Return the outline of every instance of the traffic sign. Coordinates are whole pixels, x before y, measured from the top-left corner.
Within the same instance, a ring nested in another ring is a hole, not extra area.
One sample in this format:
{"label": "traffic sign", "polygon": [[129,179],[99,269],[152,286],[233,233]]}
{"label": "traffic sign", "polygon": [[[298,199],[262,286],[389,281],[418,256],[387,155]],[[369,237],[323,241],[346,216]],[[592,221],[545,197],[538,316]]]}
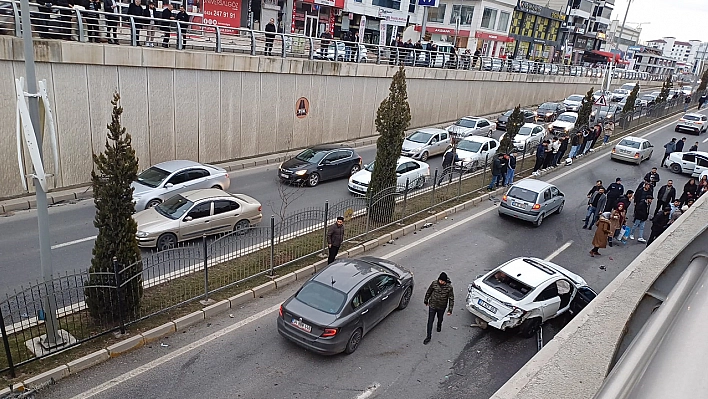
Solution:
{"label": "traffic sign", "polygon": [[607,102],[606,99],[604,95],[603,95],[599,97],[598,100],[595,101],[594,105],[603,106],[607,106]]}

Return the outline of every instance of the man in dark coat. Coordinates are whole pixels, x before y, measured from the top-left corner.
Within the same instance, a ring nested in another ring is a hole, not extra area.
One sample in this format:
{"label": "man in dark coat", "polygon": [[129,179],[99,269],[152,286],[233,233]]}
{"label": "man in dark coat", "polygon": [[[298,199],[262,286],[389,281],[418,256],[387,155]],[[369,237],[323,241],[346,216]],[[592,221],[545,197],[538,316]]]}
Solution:
{"label": "man in dark coat", "polygon": [[546,154],[546,150],[550,144],[550,140],[545,140],[540,143],[536,149],[536,153],[535,155],[536,159],[532,174],[535,176],[539,175],[538,170],[542,168]]}
{"label": "man in dark coat", "polygon": [[[117,0],[104,0],[103,7],[103,11],[108,13],[104,15],[106,20],[107,34],[108,42],[114,44],[118,44],[117,36],[118,16],[114,14],[116,14],[118,9]],[[113,37],[111,40],[111,32]]]}
{"label": "man in dark coat", "polygon": [[615,182],[609,185],[607,189],[607,200],[606,205],[604,209],[604,212],[612,211],[616,204],[617,199],[624,194],[624,188],[622,184],[621,178],[618,177]]}
{"label": "man in dark coat", "polygon": [[338,216],[335,224],[330,226],[328,230],[326,235],[329,252],[328,255],[328,264],[330,264],[334,261],[343,242],[344,238],[344,217]]}
{"label": "man in dark coat", "polygon": [[459,161],[459,158],[457,154],[454,150],[447,151],[443,156],[442,169],[443,167],[442,173],[438,181],[438,185],[441,185],[446,175],[450,174],[452,177],[452,171],[454,163]]}
{"label": "man in dark coat", "polygon": [[496,184],[502,182],[503,165],[506,164],[502,154],[497,154],[493,161],[491,170],[492,176],[490,183],[487,188],[488,192],[489,191],[493,190]]}
{"label": "man in dark coat", "polygon": [[671,204],[676,198],[676,190],[673,186],[673,180],[668,180],[666,185],[662,186],[659,190],[656,197],[657,205],[654,214],[655,215],[664,208],[663,207]]}
{"label": "man in dark coat", "polygon": [[424,299],[424,303],[429,309],[427,325],[427,335],[423,342],[426,346],[431,340],[432,326],[437,315],[437,332],[441,332],[445,310],[447,307],[447,314],[451,316],[454,305],[454,290],[446,273],[442,271],[436,281],[433,281],[426,292]]}
{"label": "man in dark coat", "polygon": [[133,39],[137,46],[141,46],[140,41],[140,31],[143,27],[145,10],[141,5],[141,0],[135,0],[129,4],[129,5],[127,14],[134,17],[135,29]]}
{"label": "man in dark coat", "polygon": [[654,216],[652,219],[651,233],[649,238],[647,241],[647,246],[648,246],[665,231],[668,227],[670,219],[671,206],[664,206],[661,212]]}
{"label": "man in dark coat", "polygon": [[638,230],[638,242],[645,243],[646,241],[643,236],[644,236],[644,231],[645,223],[648,219],[649,215],[649,211],[653,197],[648,195],[645,199],[636,203],[634,213],[634,223],[630,231],[630,236],[628,237],[632,240],[635,239],[634,233]]}
{"label": "man in dark coat", "polygon": [[684,137],[682,139],[677,141],[675,145],[675,152],[683,152],[683,149],[687,139],[688,138]]}
{"label": "man in dark coat", "polygon": [[512,185],[516,167],[517,160],[516,157],[517,153],[516,150],[512,150],[508,157],[508,161],[507,172],[504,184],[508,186]]}
{"label": "man in dark coat", "polygon": [[660,176],[657,171],[657,167],[653,167],[650,172],[649,172],[644,176],[644,180],[650,182],[652,186],[652,187],[656,187],[656,185],[660,180]]}
{"label": "man in dark coat", "polygon": [[268,23],[265,27],[266,36],[265,45],[265,56],[272,56],[273,45],[275,37],[276,27],[274,23],[275,22],[273,18],[271,18]]}
{"label": "man in dark coat", "polygon": [[182,37],[182,48],[184,49],[186,45],[187,37],[187,33],[189,25],[188,26],[189,20],[189,16],[186,12],[184,6],[180,6],[179,11],[175,17],[178,22]]}

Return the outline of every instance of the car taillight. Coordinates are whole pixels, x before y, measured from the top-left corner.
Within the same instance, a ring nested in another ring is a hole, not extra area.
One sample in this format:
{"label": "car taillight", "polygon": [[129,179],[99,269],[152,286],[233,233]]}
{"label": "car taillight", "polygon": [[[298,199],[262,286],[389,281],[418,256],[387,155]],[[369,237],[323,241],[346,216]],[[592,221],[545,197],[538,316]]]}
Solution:
{"label": "car taillight", "polygon": [[639,158],[640,157],[640,153],[636,152],[638,153],[635,153],[634,158]]}
{"label": "car taillight", "polygon": [[612,152],[612,153],[616,153],[616,148],[613,147]]}
{"label": "car taillight", "polygon": [[261,212],[262,210],[262,206],[263,205],[259,206],[258,211]]}
{"label": "car taillight", "polygon": [[503,195],[502,198],[502,199],[505,203],[507,200],[507,195]]}
{"label": "car taillight", "polygon": [[338,333],[338,329],[334,328],[325,328],[322,334],[321,333],[321,337],[333,337]]}
{"label": "car taillight", "polygon": [[358,161],[359,165],[362,165],[363,161],[362,157],[359,157],[359,163]]}
{"label": "car taillight", "polygon": [[541,205],[540,207],[540,204],[534,204],[532,208],[533,210],[537,210],[540,209]]}
{"label": "car taillight", "polygon": [[280,305],[279,310],[279,315],[282,319],[283,315],[283,307],[284,306]]}

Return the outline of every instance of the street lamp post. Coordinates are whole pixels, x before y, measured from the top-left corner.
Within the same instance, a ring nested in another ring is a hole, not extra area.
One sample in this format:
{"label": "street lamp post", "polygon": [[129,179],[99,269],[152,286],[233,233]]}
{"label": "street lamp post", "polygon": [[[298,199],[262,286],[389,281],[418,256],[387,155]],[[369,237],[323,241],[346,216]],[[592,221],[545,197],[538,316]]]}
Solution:
{"label": "street lamp post", "polygon": [[622,34],[623,34],[629,10],[632,0],[628,0],[628,3],[626,11],[622,24],[620,28],[619,35],[617,36],[616,34],[615,38],[614,49],[616,50],[618,49],[619,41],[621,40]]}

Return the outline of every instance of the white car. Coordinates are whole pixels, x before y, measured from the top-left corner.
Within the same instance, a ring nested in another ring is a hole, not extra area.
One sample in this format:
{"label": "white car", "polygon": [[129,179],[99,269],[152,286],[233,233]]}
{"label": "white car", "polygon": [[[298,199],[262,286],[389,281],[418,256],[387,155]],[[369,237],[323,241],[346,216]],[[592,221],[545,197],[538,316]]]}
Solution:
{"label": "white car", "polygon": [[581,106],[584,99],[584,95],[582,95],[575,94],[570,96],[563,101],[563,105],[565,106],[567,112],[568,111],[577,112]]}
{"label": "white car", "polygon": [[586,281],[581,277],[556,264],[541,259],[529,257],[519,257],[509,261],[479,277],[469,285],[466,301],[466,307],[478,319],[478,324],[484,328],[488,325],[502,331],[520,326],[520,333],[527,337],[533,336],[543,323],[568,312],[574,315],[579,312],[596,297],[595,291],[588,287]]}
{"label": "white car", "polygon": [[[482,136],[470,136],[458,142],[456,151],[459,161],[454,165],[466,171],[473,171],[487,163],[491,163],[499,147],[499,143],[496,139]],[[446,152],[453,151],[451,149]]]}
{"label": "white car", "polygon": [[541,141],[546,137],[547,133],[546,129],[541,125],[530,123],[525,123],[519,130],[514,137],[513,144],[516,149],[523,152],[526,148],[527,153],[528,152],[536,148]]}
{"label": "white car", "polygon": [[496,129],[496,124],[488,120],[489,119],[473,116],[467,116],[460,119],[454,124],[446,128],[447,131],[460,137],[465,137],[473,135],[481,135],[490,137]]}
{"label": "white car", "polygon": [[624,89],[619,88],[612,91],[610,99],[613,102],[617,102],[621,101],[629,95],[629,91]]}
{"label": "white car", "polygon": [[[401,156],[398,160],[396,172],[397,174],[397,183],[398,191],[404,191],[407,183],[409,188],[422,188],[430,174],[430,169],[427,163],[415,160],[411,158]],[[372,162],[363,169],[351,176],[348,183],[348,188],[351,193],[362,195],[366,195],[371,180],[371,176],[376,162]]]}
{"label": "white car", "polygon": [[418,159],[424,162],[431,156],[442,154],[451,146],[450,134],[446,130],[434,128],[425,128],[418,130],[406,138],[402,144],[401,155],[407,157]]}
{"label": "white car", "polygon": [[682,86],[681,88],[681,92],[685,95],[687,96],[692,94],[693,90],[694,89],[690,86]]}
{"label": "white car", "polygon": [[[667,162],[667,164],[672,172],[679,174],[683,173],[690,174],[697,178],[702,170],[698,163],[703,165],[708,164],[708,152],[698,151],[689,151],[687,152],[674,152],[669,155]],[[695,173],[696,166],[700,167],[698,173]]]}
{"label": "white car", "polygon": [[630,136],[626,136],[619,143],[614,146],[611,152],[611,159],[616,160],[621,160],[636,163],[638,166],[642,161],[650,159],[653,153],[653,146],[647,139]]}
{"label": "white car", "polygon": [[[338,41],[336,44],[336,52],[334,43],[330,44],[327,49],[319,49],[315,51],[314,56],[315,59],[330,60],[345,61],[347,60],[347,49],[344,42]],[[349,57],[352,61],[356,61],[360,63],[366,63],[368,59],[367,51],[365,46],[359,43],[358,47],[359,51],[354,54],[353,45],[350,51]]]}
{"label": "white car", "polygon": [[708,116],[698,113],[687,113],[678,121],[675,127],[675,131],[678,132],[682,130],[689,130],[699,135],[703,132],[706,132],[708,129]]}
{"label": "white car", "polygon": [[578,118],[578,113],[574,112],[565,112],[558,116],[558,117],[555,121],[550,124],[548,128],[551,134],[555,134],[568,133],[573,129]]}

